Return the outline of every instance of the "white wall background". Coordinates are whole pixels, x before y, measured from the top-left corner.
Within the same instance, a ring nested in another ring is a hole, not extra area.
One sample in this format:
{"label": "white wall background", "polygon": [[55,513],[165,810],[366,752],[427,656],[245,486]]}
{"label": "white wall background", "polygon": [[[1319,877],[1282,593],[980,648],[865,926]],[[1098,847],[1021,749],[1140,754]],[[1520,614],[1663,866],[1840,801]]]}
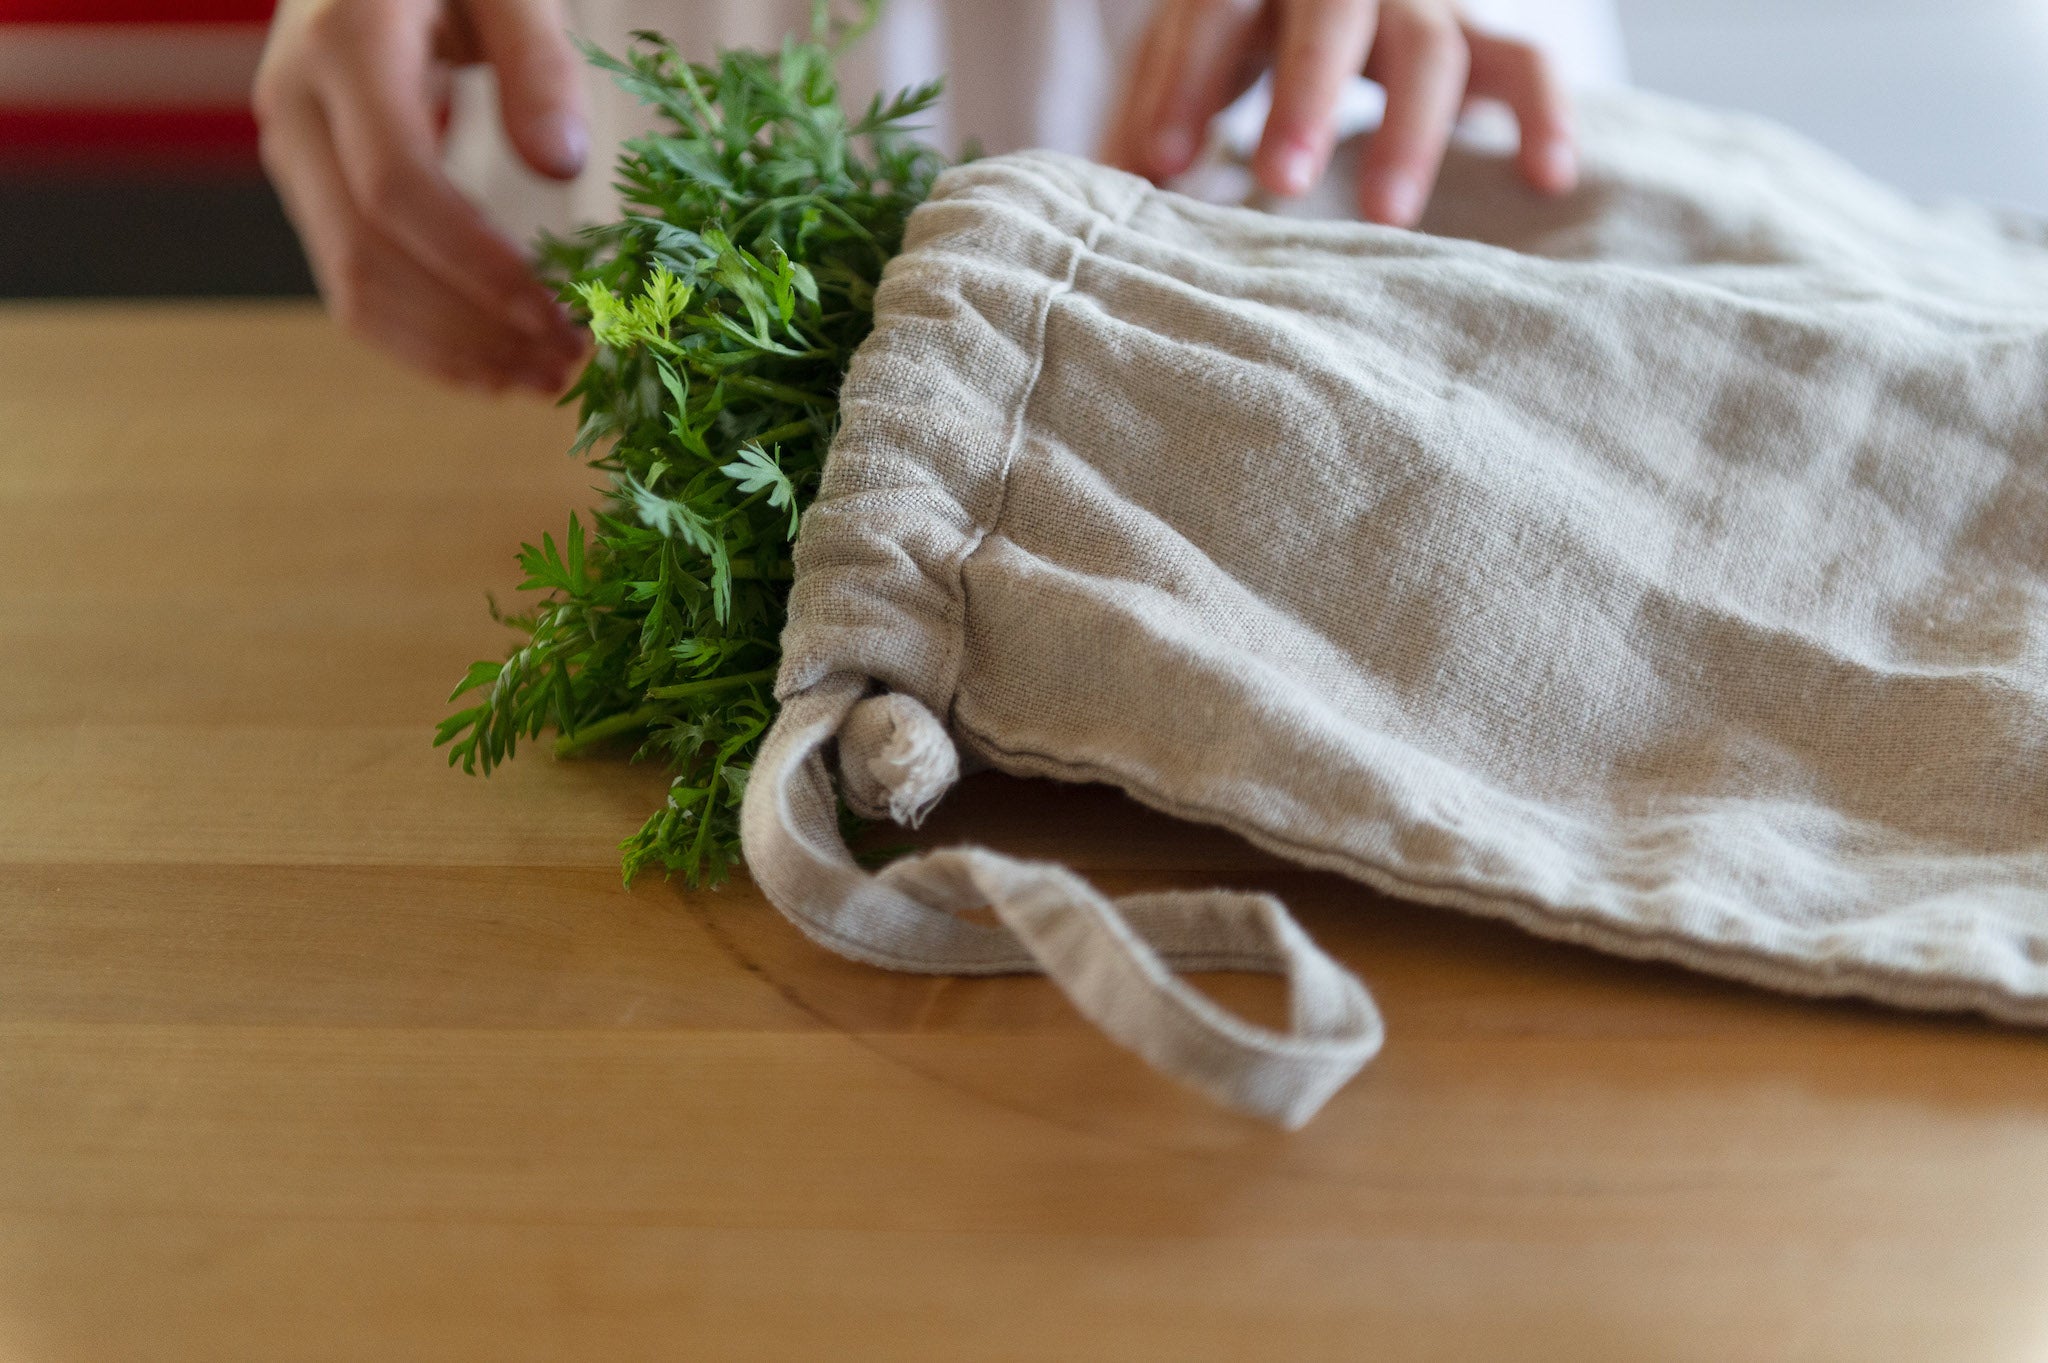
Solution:
{"label": "white wall background", "polygon": [[1959,195],[2048,214],[2048,0],[1618,0],[1635,84],[1707,103],[1756,111],[1795,127],[1864,169],[1919,197]]}

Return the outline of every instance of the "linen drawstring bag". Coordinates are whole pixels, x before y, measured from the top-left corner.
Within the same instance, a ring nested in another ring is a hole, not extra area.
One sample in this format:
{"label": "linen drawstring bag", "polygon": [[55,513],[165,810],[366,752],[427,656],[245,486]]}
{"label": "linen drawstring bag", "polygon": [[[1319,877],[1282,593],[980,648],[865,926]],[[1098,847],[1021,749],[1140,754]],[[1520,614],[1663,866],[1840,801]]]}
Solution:
{"label": "linen drawstring bag", "polygon": [[[2048,250],[2039,225],[1909,203],[1771,126],[1630,94],[1584,110],[1584,186],[1563,203],[1530,198],[1501,160],[1464,155],[1447,169],[1431,224],[1461,239],[1204,205],[1074,158],[1029,152],[955,168],[916,215],[842,392],[843,425],[799,540],[775,723],[745,794],[744,851],[757,885],[813,938],[849,956],[905,971],[1043,971],[1116,1040],[1223,1102],[1292,1126],[1305,1121],[1381,1044],[1369,995],[1266,895],[1180,892],[1109,899],[1063,868],[957,847],[863,872],[839,841],[834,780],[856,810],[913,824],[958,774],[960,753],[1015,774],[1114,784],[1144,803],[1401,897],[1505,919],[1536,933],[1788,990],[2048,1023]],[[1218,1008],[1177,971],[1277,969],[1290,980],[1291,1024],[1260,1029]]]}

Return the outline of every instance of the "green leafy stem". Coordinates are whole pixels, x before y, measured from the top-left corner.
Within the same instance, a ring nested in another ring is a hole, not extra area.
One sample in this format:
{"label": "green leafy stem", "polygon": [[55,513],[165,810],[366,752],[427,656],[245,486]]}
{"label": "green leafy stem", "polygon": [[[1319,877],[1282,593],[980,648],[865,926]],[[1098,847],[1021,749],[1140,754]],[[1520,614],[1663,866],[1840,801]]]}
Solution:
{"label": "green leafy stem", "polygon": [[883,266],[900,248],[905,222],[945,163],[911,135],[940,92],[935,84],[874,101],[853,116],[842,108],[834,69],[839,52],[875,18],[873,3],[842,25],[819,2],[809,41],[789,41],[778,54],[730,51],[693,65],[657,34],[639,33],[622,57],[586,47],[586,56],[657,113],[663,127],[622,147],[615,176],[626,208],[617,221],[541,243],[543,264],[566,302],[586,316],[597,344],[592,359],[564,401],[578,402],[581,422],[572,453],[605,476],[602,504],[519,551],[527,609],[497,616],[521,635],[505,660],[473,663],[450,699],[456,708],[435,732],[452,765],[487,774],[549,728],[560,758],[633,736],[636,758],[664,761],[672,774],[667,799],[621,847],[625,879],[654,864],[695,884],[720,881],[739,860],[738,811],[753,758],[774,713],[773,691],[800,513],[815,492],[836,422],[838,389],[851,355],[872,326],[872,304]]}

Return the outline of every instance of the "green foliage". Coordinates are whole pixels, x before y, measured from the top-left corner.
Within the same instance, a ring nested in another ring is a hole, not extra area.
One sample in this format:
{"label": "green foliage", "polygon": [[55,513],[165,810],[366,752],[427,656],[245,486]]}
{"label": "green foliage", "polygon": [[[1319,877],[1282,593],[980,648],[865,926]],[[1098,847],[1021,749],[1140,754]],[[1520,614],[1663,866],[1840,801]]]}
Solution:
{"label": "green foliage", "polygon": [[621,734],[640,738],[637,756],[664,759],[674,772],[668,800],[622,847],[626,880],[654,862],[694,884],[720,881],[739,857],[738,809],[753,756],[775,710],[772,694],[799,511],[814,493],[836,418],[835,396],[851,354],[871,328],[873,289],[942,161],[911,138],[911,122],[937,99],[937,85],[903,93],[850,119],[839,106],[834,56],[874,15],[871,3],[854,24],[834,26],[819,2],[811,41],[787,43],[778,56],[726,51],[713,66],[687,64],[658,34],[638,33],[623,60],[587,47],[587,57],[665,119],[663,131],[625,144],[616,171],[628,211],[620,221],[542,243],[543,261],[567,302],[587,313],[598,349],[566,400],[580,400],[582,423],[572,452],[608,477],[603,506],[518,554],[532,609],[501,618],[526,636],[505,662],[474,663],[450,699],[472,701],[442,722],[435,738],[466,771],[487,773],[550,727],[561,757]]}

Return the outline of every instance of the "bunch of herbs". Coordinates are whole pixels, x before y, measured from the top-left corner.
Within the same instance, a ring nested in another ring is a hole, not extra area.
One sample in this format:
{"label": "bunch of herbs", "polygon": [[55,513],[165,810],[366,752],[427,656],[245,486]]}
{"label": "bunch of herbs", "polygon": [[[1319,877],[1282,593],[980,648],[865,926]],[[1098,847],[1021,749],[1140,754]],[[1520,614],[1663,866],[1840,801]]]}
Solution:
{"label": "bunch of herbs", "polygon": [[570,304],[586,314],[596,343],[593,359],[563,401],[580,401],[581,427],[571,452],[607,476],[602,505],[518,553],[531,606],[499,617],[524,637],[506,660],[473,663],[450,700],[467,703],[440,724],[435,741],[466,771],[487,773],[549,728],[559,757],[626,735],[639,737],[637,757],[663,760],[673,771],[667,800],[621,847],[626,880],[654,863],[694,884],[719,882],[739,858],[739,807],[754,754],[774,712],[773,690],[799,513],[814,492],[836,421],[836,393],[852,353],[871,328],[874,287],[943,161],[913,138],[914,123],[940,93],[936,84],[877,100],[854,117],[841,109],[835,57],[873,20],[873,3],[851,23],[836,23],[819,0],[809,41],[788,41],[778,55],[729,50],[710,65],[688,63],[658,34],[639,33],[622,59],[588,47],[587,57],[660,116],[662,130],[624,144],[616,172],[626,211],[619,221],[542,243],[543,264]]}

